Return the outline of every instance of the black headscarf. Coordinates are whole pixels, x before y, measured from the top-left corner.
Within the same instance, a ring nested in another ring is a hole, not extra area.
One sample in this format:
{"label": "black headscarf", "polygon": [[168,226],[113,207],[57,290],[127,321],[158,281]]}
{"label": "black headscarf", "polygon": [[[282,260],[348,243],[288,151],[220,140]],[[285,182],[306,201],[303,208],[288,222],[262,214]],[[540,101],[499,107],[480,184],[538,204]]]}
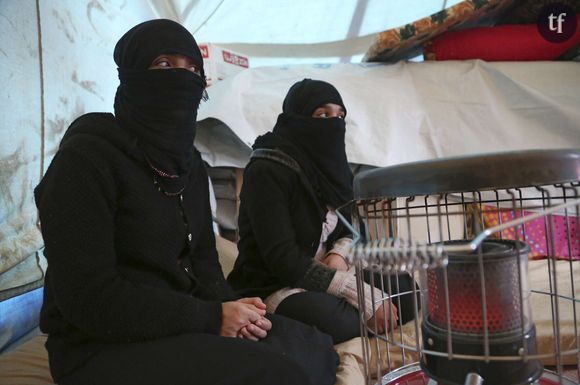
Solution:
{"label": "black headscarf", "polygon": [[[121,126],[135,136],[149,163],[170,190],[176,191],[183,189],[186,178],[196,159],[193,144],[196,131],[197,110],[206,86],[201,53],[194,38],[189,31],[179,24],[170,20],[158,19],[139,24],[131,29],[121,37],[114,50],[114,59],[118,67],[120,83],[115,98],[115,114]],[[180,54],[191,58],[202,73],[201,77],[185,69],[165,69],[147,70],[154,59],[161,54]]]}
{"label": "black headscarf", "polygon": [[344,118],[313,118],[312,114],[317,108],[329,103],[334,103],[342,107],[346,113],[346,109],[339,93],[334,86],[323,81],[308,79],[304,79],[291,87],[283,103],[283,113],[279,115],[273,131],[257,138],[253,148],[277,148],[296,160],[308,177],[323,203],[336,209],[354,198],[352,187],[353,175],[348,164],[345,149],[345,135],[346,131]]}

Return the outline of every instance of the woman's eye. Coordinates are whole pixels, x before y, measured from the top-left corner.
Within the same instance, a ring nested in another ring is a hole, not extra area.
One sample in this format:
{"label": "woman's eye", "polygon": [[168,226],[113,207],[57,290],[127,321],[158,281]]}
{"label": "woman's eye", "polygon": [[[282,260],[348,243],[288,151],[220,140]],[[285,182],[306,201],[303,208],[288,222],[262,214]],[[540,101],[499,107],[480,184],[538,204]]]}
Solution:
{"label": "woman's eye", "polygon": [[322,112],[317,115],[317,116],[321,118],[327,118],[327,116],[328,116],[326,112]]}
{"label": "woman's eye", "polygon": [[189,69],[190,71],[199,76],[201,76],[201,72],[197,66],[190,66]]}
{"label": "woman's eye", "polygon": [[160,67],[166,68],[171,66],[170,62],[166,60],[161,60],[157,62],[156,62],[155,66]]}

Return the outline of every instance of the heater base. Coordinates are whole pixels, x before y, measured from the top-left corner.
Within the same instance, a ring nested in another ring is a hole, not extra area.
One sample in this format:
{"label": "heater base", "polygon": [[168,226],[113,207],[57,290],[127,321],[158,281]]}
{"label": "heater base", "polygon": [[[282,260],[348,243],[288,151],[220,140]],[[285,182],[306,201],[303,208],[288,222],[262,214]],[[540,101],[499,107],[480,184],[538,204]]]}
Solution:
{"label": "heater base", "polygon": [[[425,353],[421,360],[421,368],[428,376],[434,379],[441,385],[463,385],[468,373],[476,373],[484,379],[484,384],[521,385],[531,384],[541,376],[543,368],[539,360],[503,361],[493,360],[493,357],[520,356],[524,345],[528,356],[536,353],[535,336],[535,327],[533,327],[524,335],[518,333],[507,336],[490,336],[489,343],[489,350],[490,361],[486,362],[481,359],[462,359],[437,356]],[[452,344],[453,353],[472,356],[484,356],[482,336],[460,335],[454,334]],[[423,325],[423,342],[426,350],[441,352],[447,352],[447,337],[426,322]]]}
{"label": "heater base", "polygon": [[[414,363],[394,370],[385,375],[376,385],[439,385],[436,381],[428,377],[421,369],[419,363]],[[560,378],[556,373],[546,370],[544,370],[541,374],[540,378],[534,382],[534,385],[577,385],[578,383],[565,377]],[[483,385],[487,385],[485,382]]]}

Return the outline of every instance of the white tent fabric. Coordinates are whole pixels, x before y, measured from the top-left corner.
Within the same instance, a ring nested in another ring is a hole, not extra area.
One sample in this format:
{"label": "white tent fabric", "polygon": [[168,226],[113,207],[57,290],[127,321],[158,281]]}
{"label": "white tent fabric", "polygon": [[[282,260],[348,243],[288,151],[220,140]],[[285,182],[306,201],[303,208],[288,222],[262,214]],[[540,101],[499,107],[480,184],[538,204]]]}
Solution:
{"label": "white tent fabric", "polygon": [[[341,93],[347,108],[347,156],[352,163],[376,166],[385,166],[412,161],[469,154],[529,149],[580,147],[580,64],[567,62],[490,63],[477,61],[398,63],[393,65],[365,64],[307,65],[248,69],[209,88],[210,101],[200,107],[199,118],[213,118],[224,122],[249,148],[257,136],[271,130],[281,109],[283,97],[294,82],[306,78],[326,80],[335,85]],[[213,154],[205,156],[216,166],[232,166],[243,167],[248,158],[232,163],[232,157],[220,159]]]}
{"label": "white tent fabric", "polygon": [[[38,155],[41,147],[40,130],[40,114],[41,110],[39,77],[36,18],[9,20],[0,17],[0,36],[3,36],[0,53],[0,83],[4,85],[0,90],[0,99],[2,103],[0,118],[0,200],[0,273],[22,260],[23,254],[28,255],[37,250],[42,243],[36,228],[36,210],[32,200],[32,188],[39,179],[41,159]],[[19,4],[14,3],[14,8],[18,7],[21,13],[35,14],[34,2]],[[7,39],[6,36],[13,35],[16,27],[19,39]],[[3,12],[17,12],[11,7],[3,6]],[[30,99],[29,95],[37,96]]]}
{"label": "white tent fabric", "polygon": [[188,27],[200,42],[211,42],[251,57],[251,63],[253,67],[266,65],[308,63],[329,63],[359,61],[375,39],[375,34],[386,29],[393,28],[434,13],[460,2],[460,0],[344,0],[339,2],[332,0],[256,0],[248,1],[226,0],[148,0],[158,15],[179,21]]}

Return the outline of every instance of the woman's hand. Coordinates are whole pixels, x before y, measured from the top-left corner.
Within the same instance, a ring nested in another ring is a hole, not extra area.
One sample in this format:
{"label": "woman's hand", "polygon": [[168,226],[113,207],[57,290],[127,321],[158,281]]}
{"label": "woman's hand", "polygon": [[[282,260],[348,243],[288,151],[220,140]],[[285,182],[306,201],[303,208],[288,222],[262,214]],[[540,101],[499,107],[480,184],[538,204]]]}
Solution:
{"label": "woman's hand", "polygon": [[227,337],[238,337],[242,328],[262,320],[263,316],[266,314],[265,305],[261,305],[254,299],[244,299],[234,302],[226,302],[222,303],[222,322],[219,335]]}
{"label": "woman's hand", "polygon": [[239,330],[238,337],[248,339],[253,341],[257,341],[266,337],[268,332],[272,327],[271,321],[264,317],[258,320],[253,324],[248,325]]}
{"label": "woman's hand", "polygon": [[257,297],[245,297],[247,298],[242,298],[236,301],[238,302],[252,305],[261,310],[266,310],[266,305],[262,300],[261,298]]}
{"label": "woman's hand", "polygon": [[341,255],[334,253],[329,253],[321,262],[331,268],[333,268],[339,271],[346,271],[348,270],[348,266],[345,260]]}
{"label": "woman's hand", "polygon": [[[396,306],[392,304],[390,300],[385,300],[378,308],[373,316],[367,322],[367,326],[378,334],[382,334],[388,331],[397,327],[398,317],[398,312]],[[387,307],[387,311],[385,311],[385,306]],[[376,330],[375,327],[375,321],[376,323]],[[387,330],[384,328],[387,327]]]}
{"label": "woman's hand", "polygon": [[[268,332],[272,327],[271,321],[265,317],[261,317],[261,318],[252,324],[247,325],[240,329],[238,333],[238,338],[244,338],[252,340],[257,341],[266,337]],[[258,297],[254,297],[250,298],[243,298],[237,301],[244,303],[253,305],[257,308],[265,311],[266,306],[262,300]]]}

